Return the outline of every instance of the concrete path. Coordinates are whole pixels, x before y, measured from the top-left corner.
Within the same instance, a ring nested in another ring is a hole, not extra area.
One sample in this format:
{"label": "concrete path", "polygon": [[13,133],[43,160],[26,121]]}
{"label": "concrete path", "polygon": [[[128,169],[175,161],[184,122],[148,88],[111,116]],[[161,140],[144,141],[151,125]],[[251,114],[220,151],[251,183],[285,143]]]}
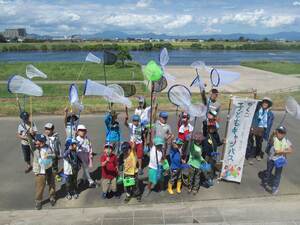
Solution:
{"label": "concrete path", "polygon": [[[250,91],[255,88],[260,93],[279,91],[280,89],[284,89],[285,91],[289,89],[300,89],[300,77],[293,75],[283,75],[256,69],[240,66],[216,66],[216,68],[240,73],[241,76],[239,80],[236,81],[231,84],[220,87],[220,90],[228,92],[237,92]],[[192,67],[186,66],[167,66],[167,72],[172,75],[176,76],[176,83],[185,85],[185,86],[189,87],[193,79],[196,75],[195,71]],[[210,79],[209,73],[205,71],[200,74],[202,78],[209,88],[210,90]],[[191,92],[199,92],[199,88],[191,88]]]}
{"label": "concrete path", "polygon": [[215,225],[300,225],[300,195],[288,196],[275,197],[219,200],[189,202],[162,204],[157,204],[133,206],[128,205],[124,206],[92,208],[60,209],[52,209],[39,211],[31,210],[5,211],[0,212],[0,224],[15,225],[41,225],[51,225],[55,224],[64,225],[119,225],[173,224],[192,224]]}

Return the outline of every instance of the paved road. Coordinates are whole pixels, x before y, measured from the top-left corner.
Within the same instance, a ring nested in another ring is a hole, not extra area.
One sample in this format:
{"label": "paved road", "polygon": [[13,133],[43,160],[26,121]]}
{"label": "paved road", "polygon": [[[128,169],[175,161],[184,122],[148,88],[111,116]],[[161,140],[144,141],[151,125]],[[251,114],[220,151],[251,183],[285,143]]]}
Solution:
{"label": "paved road", "polygon": [[42,225],[51,225],[55,224],[64,225],[138,225],[161,224],[187,224],[218,225],[300,225],[300,203],[300,195],[295,196],[270,197],[230,200],[195,201],[178,204],[179,203],[124,206],[114,207],[105,206],[100,208],[78,208],[66,209],[44,210],[37,212],[33,210],[11,211],[0,211],[0,224],[19,225],[40,225],[42,220]]}
{"label": "paved road", "polygon": [[[18,118],[0,118],[1,127],[0,134],[0,145],[2,146],[0,150],[0,177],[1,181],[0,186],[0,210],[23,209],[32,209],[34,205],[34,178],[32,174],[23,174],[24,166],[19,143],[16,139],[15,134],[18,122]],[[229,199],[259,197],[270,196],[259,185],[259,179],[257,175],[259,171],[265,168],[265,161],[260,161],[251,166],[246,163],[243,178],[241,184],[222,182],[209,189],[202,188],[197,196],[189,196],[185,188],[181,195],[170,196],[166,193],[153,193],[147,198],[143,198],[142,203],[138,203],[133,199],[129,204],[177,203],[198,200]],[[300,153],[297,148],[300,144],[299,138],[300,134],[299,128],[300,122],[288,117],[286,122],[289,132],[290,139],[296,147],[296,152],[289,159],[289,165],[284,171],[281,186],[280,195],[300,194],[300,167],[299,163],[300,159]],[[116,199],[104,200],[100,199],[101,188],[89,189],[82,191],[78,200],[74,200],[68,201],[63,198],[58,200],[56,208],[83,207],[114,206],[118,206],[123,204],[122,200]],[[86,124],[89,130],[89,134],[94,144],[94,151],[100,153],[104,138],[104,131],[103,116],[99,115],[82,116],[82,123]],[[63,133],[63,121],[62,117],[52,116],[43,116],[34,118],[40,130],[47,120],[54,123],[60,133]],[[94,175],[99,174],[98,168],[99,164],[98,157],[94,161]],[[170,116],[170,123],[175,125],[175,116]],[[276,121],[280,120],[282,113],[276,113]],[[45,204],[43,208],[50,208],[49,204]],[[120,118],[124,118],[124,114],[120,114]],[[122,135],[126,138],[127,131]],[[61,196],[61,193],[57,193]]]}

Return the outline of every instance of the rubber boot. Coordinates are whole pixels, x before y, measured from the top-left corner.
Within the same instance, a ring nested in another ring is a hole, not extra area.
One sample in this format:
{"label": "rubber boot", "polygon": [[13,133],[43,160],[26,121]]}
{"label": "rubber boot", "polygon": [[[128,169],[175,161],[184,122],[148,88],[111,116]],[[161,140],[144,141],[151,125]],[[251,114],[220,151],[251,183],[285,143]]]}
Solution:
{"label": "rubber boot", "polygon": [[169,194],[173,195],[174,193],[172,187],[172,185],[169,181],[168,186],[168,190]]}
{"label": "rubber boot", "polygon": [[180,194],[181,192],[181,188],[182,182],[181,181],[177,181],[177,193]]}

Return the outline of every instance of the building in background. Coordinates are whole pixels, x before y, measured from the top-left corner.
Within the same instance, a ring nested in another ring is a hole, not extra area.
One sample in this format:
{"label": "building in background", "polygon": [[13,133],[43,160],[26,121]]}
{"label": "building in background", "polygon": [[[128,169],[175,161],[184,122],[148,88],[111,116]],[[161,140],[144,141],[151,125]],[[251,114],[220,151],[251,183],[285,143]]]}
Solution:
{"label": "building in background", "polygon": [[4,37],[8,40],[16,40],[21,41],[25,39],[27,34],[25,28],[19,28],[17,29],[4,29],[6,30],[2,33]]}

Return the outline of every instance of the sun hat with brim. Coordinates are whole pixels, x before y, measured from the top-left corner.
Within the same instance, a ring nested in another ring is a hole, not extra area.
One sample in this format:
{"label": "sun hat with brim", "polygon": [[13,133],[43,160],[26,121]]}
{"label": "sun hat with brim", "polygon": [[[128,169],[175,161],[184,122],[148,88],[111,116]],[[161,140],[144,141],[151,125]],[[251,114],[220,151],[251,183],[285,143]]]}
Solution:
{"label": "sun hat with brim", "polygon": [[44,127],[46,129],[53,129],[54,127],[55,126],[51,123],[46,123]]}
{"label": "sun hat with brim", "polygon": [[160,145],[164,145],[165,143],[164,139],[160,137],[158,137],[158,136],[154,138],[154,145],[157,145],[155,146]]}
{"label": "sun hat with brim", "polygon": [[269,105],[270,108],[273,104],[272,100],[270,100],[272,99],[268,97],[264,97],[262,100],[262,102],[267,102]]}
{"label": "sun hat with brim", "polygon": [[283,126],[279,126],[276,130],[277,132],[282,133],[287,133],[287,129]]}
{"label": "sun hat with brim", "polygon": [[87,129],[84,125],[80,124],[79,126],[78,124],[77,131],[82,130],[87,130]]}

